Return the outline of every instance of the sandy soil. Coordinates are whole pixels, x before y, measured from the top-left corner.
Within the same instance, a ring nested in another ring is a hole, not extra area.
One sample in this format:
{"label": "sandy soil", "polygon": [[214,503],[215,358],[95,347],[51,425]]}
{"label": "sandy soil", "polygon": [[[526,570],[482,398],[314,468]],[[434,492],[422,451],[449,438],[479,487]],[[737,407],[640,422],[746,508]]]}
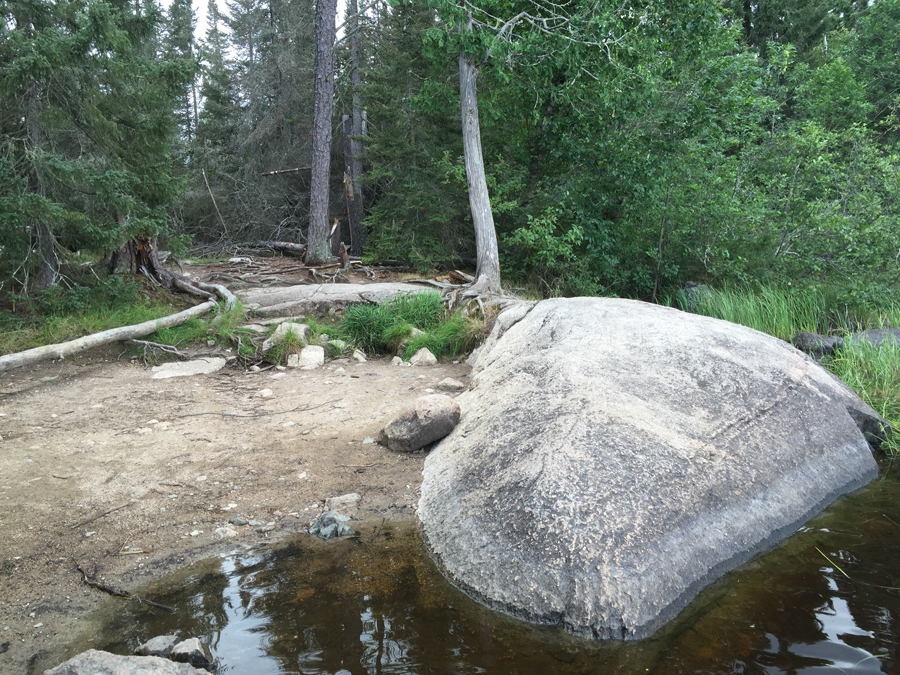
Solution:
{"label": "sandy soil", "polygon": [[[356,517],[400,519],[413,517],[424,454],[400,455],[363,440],[375,437],[386,421],[446,376],[466,381],[468,366],[447,363],[421,369],[391,366],[387,359],[367,362],[329,361],[323,369],[249,372],[234,364],[212,375],[155,380],[141,361],[117,360],[120,348],[0,374],[0,673],[34,673],[77,632],[82,620],[106,595],[83,584],[77,564],[112,585],[126,589],[141,586],[188,563],[234,548],[235,544],[277,540],[291,532],[302,532],[324,508],[324,499],[354,491],[363,496]],[[237,526],[237,537],[223,539],[214,531],[233,517],[275,524],[274,532],[258,532],[255,526]],[[258,395],[265,389],[273,391],[270,399]]]}

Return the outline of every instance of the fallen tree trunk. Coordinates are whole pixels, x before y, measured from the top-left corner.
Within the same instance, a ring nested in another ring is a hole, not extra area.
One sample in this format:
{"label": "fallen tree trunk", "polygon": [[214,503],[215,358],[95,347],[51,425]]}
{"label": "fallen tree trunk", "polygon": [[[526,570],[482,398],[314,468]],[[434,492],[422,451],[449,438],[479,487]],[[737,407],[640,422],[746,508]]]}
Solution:
{"label": "fallen tree trunk", "polygon": [[218,305],[213,299],[184,311],[158,319],[135,325],[116,328],[62,343],[33,348],[22,352],[0,356],[0,372],[33,364],[48,359],[69,357],[95,347],[115,342],[143,337],[151,334],[162,328],[167,328],[179,325],[191,318],[209,313]]}

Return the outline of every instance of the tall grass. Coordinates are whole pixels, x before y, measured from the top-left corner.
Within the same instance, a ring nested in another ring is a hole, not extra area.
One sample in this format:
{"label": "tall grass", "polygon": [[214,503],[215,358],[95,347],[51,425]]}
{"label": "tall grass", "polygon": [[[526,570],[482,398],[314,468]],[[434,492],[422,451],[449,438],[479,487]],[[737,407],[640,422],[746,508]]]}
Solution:
{"label": "tall grass", "polygon": [[[788,341],[800,331],[842,336],[872,328],[900,327],[900,303],[889,298],[879,305],[840,302],[833,296],[818,290],[797,290],[766,286],[758,288],[735,287],[718,290],[704,289],[691,300],[681,291],[676,299],[683,309],[744,325]],[[868,343],[858,344],[845,341],[845,346],[835,357],[822,364],[850,386],[867,403],[887,420],[897,432],[881,447],[888,455],[900,455],[900,349],[889,346],[874,347]]]}
{"label": "tall grass", "polygon": [[763,286],[756,288],[734,286],[716,290],[706,289],[696,292],[696,300],[692,303],[683,290],[679,292],[676,299],[682,309],[744,325],[786,340],[801,332],[842,335],[867,329],[900,325],[900,302],[888,299],[878,305],[849,303],[838,299],[837,295],[816,289],[788,289],[770,286]]}
{"label": "tall grass", "polygon": [[[341,325],[341,334],[369,353],[393,353],[405,343],[404,358],[409,358],[422,347],[427,347],[438,359],[458,355],[471,350],[483,336],[484,322],[457,314],[446,316],[440,294],[436,292],[425,292],[400,296],[389,302],[378,305],[370,304],[353,305],[346,308]],[[417,335],[415,329],[422,332]]]}

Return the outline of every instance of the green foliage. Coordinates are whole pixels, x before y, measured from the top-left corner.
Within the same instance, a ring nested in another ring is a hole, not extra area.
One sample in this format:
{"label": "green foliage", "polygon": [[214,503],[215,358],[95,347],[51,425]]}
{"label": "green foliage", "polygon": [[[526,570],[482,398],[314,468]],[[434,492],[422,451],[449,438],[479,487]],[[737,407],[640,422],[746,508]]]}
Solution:
{"label": "green foliage", "polygon": [[[351,305],[345,309],[341,325],[341,333],[368,353],[392,353],[405,343],[403,356],[406,360],[422,347],[427,347],[438,358],[452,357],[471,351],[484,336],[484,321],[471,318],[458,313],[446,317],[440,294],[435,292],[407,294],[382,305],[364,304]],[[418,329],[419,334],[414,335],[414,329]]]}
{"label": "green foliage", "polygon": [[10,295],[7,299],[13,303],[12,308],[0,311],[0,354],[14,353],[38,346],[57,343],[112,328],[140,323],[176,312],[169,299],[153,297],[142,292],[140,283],[126,281],[116,275],[100,280],[83,279],[67,288],[54,288],[29,296]]}
{"label": "green foliage", "polygon": [[161,57],[156,53],[161,18],[155,2],[136,5],[125,0],[65,0],[49,3],[9,0],[1,2],[0,77],[0,174],[4,179],[0,204],[0,284],[22,288],[39,265],[57,268],[57,261],[82,248],[102,252],[120,246],[133,236],[165,233],[169,227],[168,208],[181,198],[182,184],[174,174],[177,161],[172,152],[176,129],[171,113],[175,95],[190,76],[193,67],[185,59]]}
{"label": "green foliage", "polygon": [[342,334],[347,336],[367,353],[389,353],[397,348],[400,342],[412,332],[413,327],[427,331],[434,329],[441,324],[444,316],[444,310],[439,292],[424,292],[401,295],[387,303],[377,304],[357,304],[346,307],[340,327]]}
{"label": "green foliage", "polygon": [[900,348],[892,345],[873,346],[867,343],[856,345],[845,343],[845,347],[827,364],[829,369],[852,388],[861,398],[890,423],[894,432],[882,446],[882,451],[894,457],[900,456]]}
{"label": "green foliage", "polygon": [[410,339],[403,354],[403,359],[408,360],[421,348],[427,348],[439,359],[450,358],[470,352],[486,337],[484,333],[484,321],[456,313],[450,316],[431,331]]}

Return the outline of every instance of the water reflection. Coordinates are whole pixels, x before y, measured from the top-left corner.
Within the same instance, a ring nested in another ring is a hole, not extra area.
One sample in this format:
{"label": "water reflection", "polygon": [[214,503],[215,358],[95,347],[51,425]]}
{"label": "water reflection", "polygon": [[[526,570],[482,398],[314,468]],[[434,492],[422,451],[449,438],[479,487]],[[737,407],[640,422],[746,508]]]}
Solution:
{"label": "water reflection", "polygon": [[425,554],[413,524],[371,524],[356,539],[324,542],[305,535],[278,550],[240,551],[195,567],[147,590],[147,597],[180,608],[177,615],[153,614],[139,607],[114,605],[96,618],[96,626],[71,649],[74,654],[90,645],[123,653],[152,636],[169,632],[200,636],[210,644],[222,672],[261,675],[288,673],[374,675],[445,674],[567,674],[773,673],[900,673],[897,651],[900,604],[900,484],[890,477],[839,503],[775,551],[735,571],[699,596],[681,616],[652,638],[637,644],[598,644],[572,638],[554,628],[526,625],[477,605],[446,582]]}

